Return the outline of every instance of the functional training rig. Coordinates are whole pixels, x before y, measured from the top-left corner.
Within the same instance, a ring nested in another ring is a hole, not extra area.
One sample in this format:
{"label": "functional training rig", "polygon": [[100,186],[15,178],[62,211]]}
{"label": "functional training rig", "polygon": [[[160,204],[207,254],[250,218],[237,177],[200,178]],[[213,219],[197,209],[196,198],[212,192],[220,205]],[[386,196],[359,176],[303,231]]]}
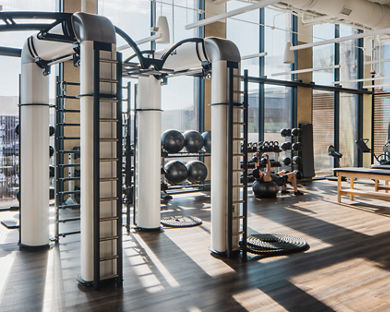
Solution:
{"label": "functional training rig", "polygon": [[[232,256],[242,250],[246,254],[247,208],[247,166],[248,78],[244,82],[245,92],[240,91],[240,53],[232,41],[216,38],[193,38],[180,41],[165,51],[141,51],[130,37],[104,17],[83,13],[0,12],[0,17],[7,25],[0,25],[0,31],[35,30],[40,32],[28,38],[22,50],[10,48],[0,48],[0,55],[21,57],[22,62],[20,115],[21,121],[20,224],[20,243],[21,247],[36,248],[48,247],[49,241],[49,160],[47,150],[49,143],[48,129],[49,125],[49,66],[69,60],[80,67],[80,173],[81,274],[79,279],[82,284],[98,287],[103,280],[122,282],[122,109],[122,77],[138,78],[136,93],[136,115],[134,169],[134,199],[136,207],[135,222],[140,229],[152,230],[160,228],[161,100],[161,86],[168,78],[180,75],[209,76],[211,71],[212,102],[211,107],[212,128],[211,181],[211,252],[217,255]],[[122,62],[121,55],[116,52],[116,35],[122,36],[135,54]],[[16,19],[46,19],[54,21],[47,24],[19,24]],[[63,173],[57,168],[58,178],[64,178]],[[64,132],[56,134],[64,140]],[[240,185],[240,173],[245,177]],[[239,162],[243,157],[244,169]],[[125,183],[132,183],[128,176]],[[242,142],[245,150],[239,150]],[[65,151],[61,145],[58,152]],[[63,171],[64,160],[60,159]]]}

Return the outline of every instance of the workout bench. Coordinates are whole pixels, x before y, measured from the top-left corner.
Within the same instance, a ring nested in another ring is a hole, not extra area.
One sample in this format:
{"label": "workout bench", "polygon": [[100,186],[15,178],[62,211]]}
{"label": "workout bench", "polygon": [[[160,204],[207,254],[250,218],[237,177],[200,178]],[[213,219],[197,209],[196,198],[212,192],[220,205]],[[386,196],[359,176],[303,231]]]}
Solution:
{"label": "workout bench", "polygon": [[[390,189],[389,183],[390,179],[390,170],[361,168],[338,168],[333,170],[338,178],[338,201],[340,204],[342,195],[350,195],[350,199],[353,200],[354,196],[358,196],[390,200],[390,195],[388,192]],[[375,191],[363,191],[354,189],[354,183],[357,178],[375,180]],[[350,189],[342,189],[342,177],[349,178],[350,180]],[[379,182],[384,181],[386,185],[380,185]],[[385,190],[385,193],[378,191]]]}

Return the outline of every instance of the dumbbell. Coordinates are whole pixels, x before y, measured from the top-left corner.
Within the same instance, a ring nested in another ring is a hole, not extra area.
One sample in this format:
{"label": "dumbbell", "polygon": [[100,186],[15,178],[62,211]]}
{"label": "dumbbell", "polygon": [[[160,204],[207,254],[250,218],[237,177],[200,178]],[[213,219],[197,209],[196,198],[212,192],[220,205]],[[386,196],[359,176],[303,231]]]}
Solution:
{"label": "dumbbell", "polygon": [[301,162],[301,157],[299,156],[294,156],[293,158],[293,162],[294,164],[299,165]]}
{"label": "dumbbell", "polygon": [[285,166],[289,166],[291,163],[291,158],[287,157],[285,157],[282,161]]}
{"label": "dumbbell", "polygon": [[287,142],[289,141],[282,143],[281,145],[281,149],[284,151],[290,150],[292,146],[291,142]]}
{"label": "dumbbell", "polygon": [[301,133],[301,129],[299,128],[293,128],[291,131],[291,135],[295,137],[298,137]]}
{"label": "dumbbell", "polygon": [[267,141],[263,142],[263,147],[262,151],[265,152],[269,152],[269,143],[270,142]]}
{"label": "dumbbell", "polygon": [[302,144],[301,142],[297,142],[292,144],[292,148],[294,151],[298,151],[302,150]]}
{"label": "dumbbell", "polygon": [[280,130],[280,133],[282,137],[287,137],[291,136],[291,129],[284,128]]}
{"label": "dumbbell", "polygon": [[276,141],[274,143],[274,152],[279,153],[281,152],[280,145],[279,147],[279,143],[280,142]]}

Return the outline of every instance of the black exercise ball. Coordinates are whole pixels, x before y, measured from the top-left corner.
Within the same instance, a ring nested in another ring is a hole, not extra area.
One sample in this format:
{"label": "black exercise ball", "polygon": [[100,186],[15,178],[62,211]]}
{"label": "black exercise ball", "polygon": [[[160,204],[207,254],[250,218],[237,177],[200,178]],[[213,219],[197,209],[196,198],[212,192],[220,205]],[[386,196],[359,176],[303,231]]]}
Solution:
{"label": "black exercise ball", "polygon": [[54,148],[55,147],[49,146],[49,156],[52,157],[53,156],[55,151]]}
{"label": "black exercise ball", "polygon": [[49,136],[53,136],[55,133],[55,128],[53,126],[49,126]]}
{"label": "black exercise ball", "polygon": [[171,129],[164,131],[161,136],[161,143],[164,149],[169,153],[176,153],[180,151],[183,148],[184,144],[184,137],[182,133],[180,131],[172,129]]}
{"label": "black exercise ball", "polygon": [[203,138],[201,134],[198,131],[194,130],[187,130],[189,131],[185,131],[184,134],[185,146],[188,152],[193,153],[197,153],[203,146]]}
{"label": "black exercise ball", "polygon": [[202,135],[204,147],[207,153],[210,153],[211,151],[211,131],[205,131],[207,132],[203,132]]}
{"label": "black exercise ball", "polygon": [[175,160],[173,160],[169,162],[164,166],[165,177],[170,184],[179,184],[183,182],[187,179],[188,174],[186,166],[182,162]]}
{"label": "black exercise ball", "polygon": [[208,171],[206,166],[203,162],[196,160],[187,163],[186,166],[188,173],[188,180],[193,183],[202,183],[207,177]]}
{"label": "black exercise ball", "polygon": [[267,182],[256,180],[253,184],[252,188],[254,193],[257,198],[275,198],[279,190],[279,186],[273,181]]}

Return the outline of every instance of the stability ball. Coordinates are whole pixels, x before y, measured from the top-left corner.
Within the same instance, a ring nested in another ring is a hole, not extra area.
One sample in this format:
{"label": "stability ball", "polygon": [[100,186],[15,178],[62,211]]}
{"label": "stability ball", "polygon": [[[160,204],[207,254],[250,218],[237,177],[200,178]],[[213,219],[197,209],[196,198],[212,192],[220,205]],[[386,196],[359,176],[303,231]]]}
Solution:
{"label": "stability ball", "polygon": [[206,179],[208,172],[207,168],[203,162],[196,160],[187,163],[186,166],[188,173],[188,180],[193,183],[202,183]]}
{"label": "stability ball", "polygon": [[202,133],[204,147],[207,153],[210,153],[211,151],[211,131],[207,131]]}
{"label": "stability ball", "polygon": [[186,166],[181,161],[173,160],[169,162],[164,166],[164,168],[165,176],[168,182],[173,185],[182,183],[183,182],[187,179],[187,175],[188,175]]}
{"label": "stability ball", "polygon": [[275,198],[279,190],[279,186],[273,181],[267,182],[256,180],[253,184],[252,188],[254,193],[257,198]]}
{"label": "stability ball", "polygon": [[164,149],[169,153],[176,153],[180,151],[183,148],[184,144],[184,137],[182,133],[180,131],[172,129],[170,129],[163,132],[161,138],[161,143]]}
{"label": "stability ball", "polygon": [[197,153],[203,146],[203,138],[201,134],[198,131],[194,130],[187,130],[189,131],[185,131],[184,134],[185,146],[188,152],[193,153]]}

